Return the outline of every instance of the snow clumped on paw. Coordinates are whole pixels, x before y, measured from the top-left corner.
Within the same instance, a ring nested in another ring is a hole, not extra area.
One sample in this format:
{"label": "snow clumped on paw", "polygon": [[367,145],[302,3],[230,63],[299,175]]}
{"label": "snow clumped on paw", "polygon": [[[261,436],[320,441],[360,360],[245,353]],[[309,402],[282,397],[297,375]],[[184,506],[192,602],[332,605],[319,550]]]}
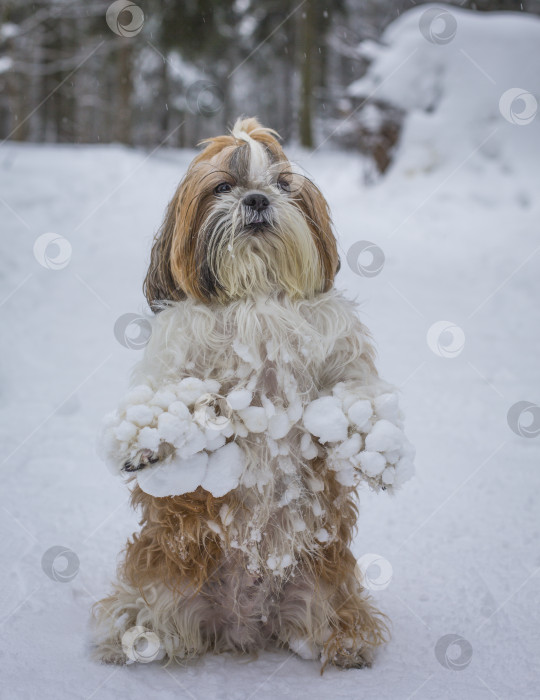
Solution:
{"label": "snow clumped on paw", "polygon": [[304,428],[322,444],[326,446],[330,468],[335,471],[337,480],[344,485],[353,486],[362,478],[374,489],[394,490],[410,478],[414,471],[414,449],[405,436],[397,394],[391,390],[373,397],[359,397],[357,386],[348,388],[346,382],[341,382],[335,387],[331,396],[325,396],[314,400],[305,407],[303,417]]}

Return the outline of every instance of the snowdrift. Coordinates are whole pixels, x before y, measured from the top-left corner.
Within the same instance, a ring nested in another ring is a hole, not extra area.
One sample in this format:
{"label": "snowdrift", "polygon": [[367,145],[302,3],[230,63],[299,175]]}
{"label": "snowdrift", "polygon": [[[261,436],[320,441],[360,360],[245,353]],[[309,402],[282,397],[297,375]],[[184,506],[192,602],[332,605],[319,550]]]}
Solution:
{"label": "snowdrift", "polygon": [[367,41],[360,44],[360,52],[372,61],[365,76],[349,86],[349,96],[368,100],[364,110],[369,118],[370,100],[382,100],[407,113],[394,167],[401,173],[411,175],[419,172],[430,172],[448,164],[457,165],[476,154],[498,162],[501,168],[525,167],[536,155],[530,143],[540,143],[540,119],[536,114],[540,100],[538,69],[540,62],[540,19],[514,13],[479,13],[448,6],[423,5],[407,12],[389,26],[378,43]]}

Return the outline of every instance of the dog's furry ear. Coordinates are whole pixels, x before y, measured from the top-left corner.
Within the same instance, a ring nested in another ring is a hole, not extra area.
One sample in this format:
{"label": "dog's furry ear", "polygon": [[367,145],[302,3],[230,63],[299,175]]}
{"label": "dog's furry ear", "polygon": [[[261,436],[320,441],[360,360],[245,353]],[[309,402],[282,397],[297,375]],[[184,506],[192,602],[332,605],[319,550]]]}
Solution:
{"label": "dog's furry ear", "polygon": [[298,193],[295,198],[297,205],[301,210],[312,233],[319,255],[322,264],[324,277],[324,283],[322,291],[326,292],[332,288],[340,263],[337,248],[337,242],[332,227],[332,223],[328,204],[319,189],[309,178],[304,178]]}
{"label": "dog's furry ear", "polygon": [[154,239],[151,252],[150,263],[143,285],[143,291],[149,304],[153,311],[157,312],[161,310],[163,301],[178,301],[186,298],[185,292],[177,283],[174,278],[171,266],[173,241],[177,232],[177,214],[179,194],[179,188],[169,203],[164,221]]}

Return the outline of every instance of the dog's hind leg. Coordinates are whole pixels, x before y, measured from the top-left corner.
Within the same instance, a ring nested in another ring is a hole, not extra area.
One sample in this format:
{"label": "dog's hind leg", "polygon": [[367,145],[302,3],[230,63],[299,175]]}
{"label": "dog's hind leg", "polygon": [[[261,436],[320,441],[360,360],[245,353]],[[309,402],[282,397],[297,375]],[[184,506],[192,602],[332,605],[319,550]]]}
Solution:
{"label": "dog's hind leg", "polygon": [[132,640],[137,638],[137,627],[145,628],[153,635],[150,640],[142,637],[147,647],[158,646],[160,650],[156,657],[165,655],[171,660],[182,661],[206,652],[214,643],[207,633],[208,620],[212,618],[212,601],[200,593],[201,589],[221,561],[221,550],[217,536],[206,524],[206,519],[217,519],[224,500],[214,499],[201,489],[183,497],[154,498],[135,486],[132,498],[133,503],[142,507],[142,529],[128,541],[113,594],[96,605],[94,609],[96,656],[105,662],[124,663],[135,660],[125,652],[132,650],[137,660],[146,662],[147,658],[132,649]]}
{"label": "dog's hind leg", "polygon": [[358,668],[371,665],[373,650],[387,640],[388,634],[384,616],[375,609],[354,572],[355,560],[347,547],[341,547],[337,557],[332,553],[298,569],[294,578],[285,587],[281,597],[278,617],[274,622],[278,643],[288,647],[303,658],[321,659],[323,669],[329,663],[344,668]]}
{"label": "dog's hind leg", "polygon": [[207,605],[201,597],[194,592],[176,593],[161,584],[148,586],[142,591],[121,582],[116,584],[113,594],[99,602],[94,608],[93,625],[95,650],[94,657],[105,663],[125,664],[135,662],[145,663],[164,658],[181,662],[204,653],[207,649],[208,643],[202,632],[202,623]]}

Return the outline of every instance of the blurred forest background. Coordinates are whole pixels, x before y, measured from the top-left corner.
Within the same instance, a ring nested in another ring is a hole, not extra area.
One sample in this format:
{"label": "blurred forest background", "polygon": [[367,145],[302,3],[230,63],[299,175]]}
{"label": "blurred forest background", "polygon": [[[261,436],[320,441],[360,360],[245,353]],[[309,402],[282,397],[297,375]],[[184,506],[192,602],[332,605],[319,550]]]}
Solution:
{"label": "blurred forest background", "polygon": [[[193,146],[199,139],[223,130],[240,114],[255,115],[279,131],[286,140],[294,140],[309,148],[328,139],[342,146],[374,151],[379,171],[384,171],[388,161],[387,152],[398,137],[400,115],[389,105],[374,103],[381,116],[374,128],[362,124],[363,103],[353,102],[347,87],[364,74],[370,62],[369,52],[362,48],[380,40],[383,29],[399,15],[422,1],[406,0],[204,0],[117,0],[113,2],[97,0],[0,0],[0,139],[37,142],[103,143],[114,142],[140,146]],[[496,10],[540,13],[539,0],[456,0],[455,5],[479,12]],[[344,135],[333,126],[351,114],[357,126]]]}

